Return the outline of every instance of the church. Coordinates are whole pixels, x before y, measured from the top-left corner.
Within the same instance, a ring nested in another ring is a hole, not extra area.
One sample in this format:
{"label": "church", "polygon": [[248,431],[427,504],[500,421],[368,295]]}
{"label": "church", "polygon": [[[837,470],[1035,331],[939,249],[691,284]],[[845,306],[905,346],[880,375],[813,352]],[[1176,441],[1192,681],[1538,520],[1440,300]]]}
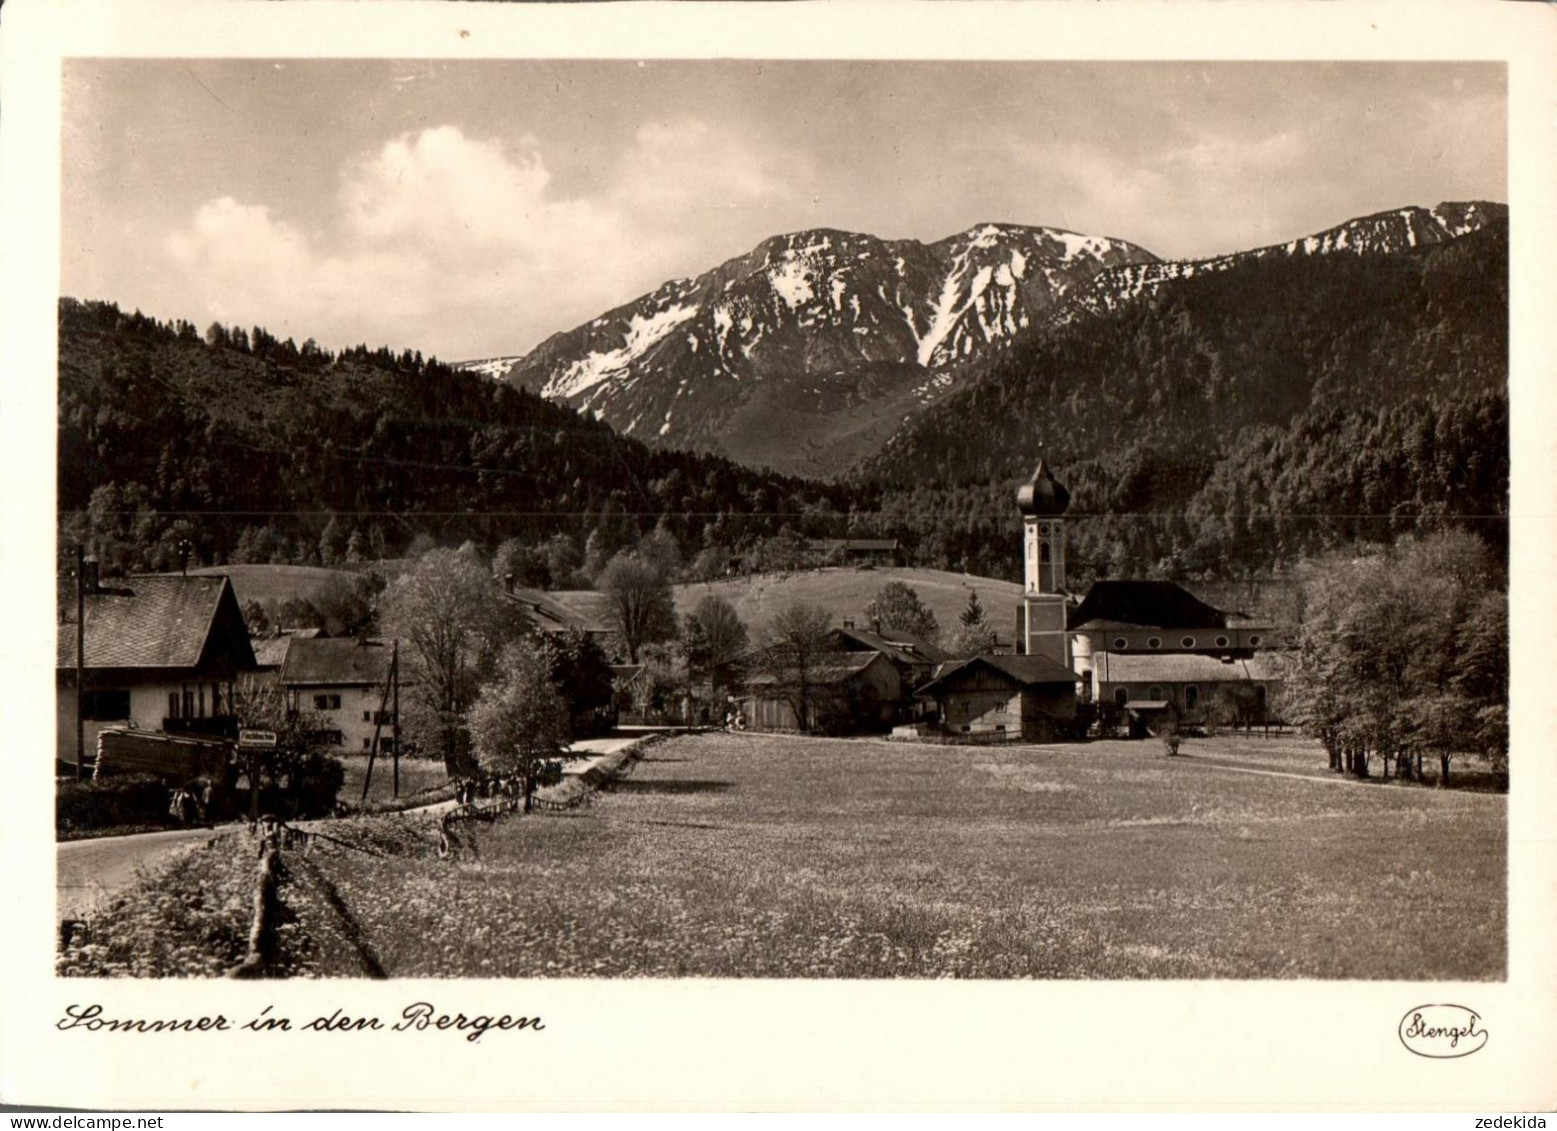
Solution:
{"label": "church", "polygon": [[1278,644],[1271,626],[1208,605],[1177,584],[1164,581],[1107,580],[1095,582],[1079,602],[1066,586],[1066,515],[1070,494],[1041,459],[1032,477],[1017,489],[1016,501],[1023,523],[1024,587],[1018,614],[1017,652],[1045,659],[1075,674],[1079,698],[1118,709],[1135,731],[1154,730],[1168,722],[1198,727],[1214,713],[1243,722],[1263,723],[1280,678],[1262,651]]}

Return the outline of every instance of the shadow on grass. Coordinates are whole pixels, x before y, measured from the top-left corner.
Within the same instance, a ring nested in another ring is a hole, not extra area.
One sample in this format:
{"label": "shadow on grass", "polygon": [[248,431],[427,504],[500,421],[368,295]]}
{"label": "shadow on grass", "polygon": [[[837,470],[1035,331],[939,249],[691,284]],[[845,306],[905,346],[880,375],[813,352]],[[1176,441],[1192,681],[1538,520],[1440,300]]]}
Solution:
{"label": "shadow on grass", "polygon": [[695,779],[689,780],[645,781],[628,778],[618,780],[605,787],[611,791],[622,793],[664,794],[671,795],[722,792],[732,789],[734,783],[728,781]]}

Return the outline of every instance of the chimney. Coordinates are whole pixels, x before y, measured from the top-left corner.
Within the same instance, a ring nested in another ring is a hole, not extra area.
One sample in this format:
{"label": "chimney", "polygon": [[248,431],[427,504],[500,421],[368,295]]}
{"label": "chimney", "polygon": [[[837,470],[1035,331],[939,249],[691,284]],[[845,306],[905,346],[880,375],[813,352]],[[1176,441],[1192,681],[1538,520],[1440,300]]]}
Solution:
{"label": "chimney", "polygon": [[504,576],[505,587],[507,592],[512,593],[515,588],[516,575],[512,572],[507,572]]}
{"label": "chimney", "polygon": [[847,630],[853,630],[855,627],[855,622],[853,618],[844,618],[842,622],[842,627]]}
{"label": "chimney", "polygon": [[873,617],[870,622],[871,630],[875,635],[880,635],[881,631],[881,621],[879,617]]}

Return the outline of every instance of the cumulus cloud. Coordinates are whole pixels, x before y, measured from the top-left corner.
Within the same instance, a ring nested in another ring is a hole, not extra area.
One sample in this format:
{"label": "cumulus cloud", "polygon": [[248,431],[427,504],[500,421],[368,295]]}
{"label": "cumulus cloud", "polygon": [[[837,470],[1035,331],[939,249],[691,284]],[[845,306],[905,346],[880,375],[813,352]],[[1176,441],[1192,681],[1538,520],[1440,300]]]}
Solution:
{"label": "cumulus cloud", "polygon": [[170,258],[209,299],[210,316],[264,322],[277,332],[339,342],[383,341],[453,356],[484,352],[507,340],[516,349],[632,298],[674,273],[708,266],[688,259],[725,214],[793,197],[785,168],[703,122],[689,119],[644,125],[588,197],[561,196],[535,142],[472,138],[448,124],[397,137],[344,165],[333,215],[311,233],[272,215],[267,206],[224,197],[207,202],[165,244]]}

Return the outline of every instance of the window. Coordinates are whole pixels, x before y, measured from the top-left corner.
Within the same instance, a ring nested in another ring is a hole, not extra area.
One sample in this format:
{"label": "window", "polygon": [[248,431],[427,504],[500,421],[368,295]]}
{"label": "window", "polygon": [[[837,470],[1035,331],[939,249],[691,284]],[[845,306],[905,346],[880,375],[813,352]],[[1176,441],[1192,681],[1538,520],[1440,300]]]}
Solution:
{"label": "window", "polygon": [[1256,701],[1262,709],[1266,706],[1267,689],[1265,685],[1255,685],[1254,692]]}
{"label": "window", "polygon": [[1127,638],[1121,637],[1116,637],[1111,644],[1116,651],[1121,651],[1126,650],[1128,646],[1128,642]]}
{"label": "window", "polygon": [[1248,642],[1251,647],[1258,646],[1261,642],[1262,637],[1258,634],[1251,634],[1248,638]]}
{"label": "window", "polygon": [[84,690],[82,694],[81,711],[83,720],[96,721],[116,721],[130,718],[130,692],[126,689]]}
{"label": "window", "polygon": [[317,694],[313,696],[314,709],[319,710],[332,710],[339,709],[341,705],[341,698],[339,694]]}
{"label": "window", "polygon": [[1162,699],[1161,687],[1156,686],[1151,686],[1149,689],[1147,699],[1154,701]]}
{"label": "window", "polygon": [[181,698],[178,692],[170,692],[168,698],[168,718],[180,718]]}
{"label": "window", "polygon": [[1121,687],[1115,690],[1114,695],[1114,699],[1116,706],[1123,708],[1128,701],[1129,696],[1127,688]]}
{"label": "window", "polygon": [[1193,649],[1196,645],[1196,639],[1192,636],[1187,635],[1181,638],[1181,647],[1188,649]]}
{"label": "window", "polygon": [[1197,686],[1187,686],[1185,689],[1185,706],[1187,710],[1192,711],[1197,709],[1199,695]]}
{"label": "window", "polygon": [[1039,545],[1039,558],[1041,563],[1048,563],[1050,560],[1050,548],[1048,542],[1041,542]]}
{"label": "window", "polygon": [[1153,649],[1157,649],[1161,647],[1162,639],[1156,636],[1148,638],[1147,643],[1148,648]]}
{"label": "window", "polygon": [[1229,644],[1229,638],[1224,635],[1215,637],[1215,645],[1219,648],[1226,648]]}
{"label": "window", "polygon": [[1046,524],[1044,524],[1039,526],[1039,531],[1042,536],[1047,537],[1050,532],[1050,527]]}
{"label": "window", "polygon": [[368,711],[364,711],[362,714],[362,721],[365,723],[370,722],[372,717],[372,712]]}
{"label": "window", "polygon": [[184,689],[182,695],[183,695],[182,708],[182,717],[189,718],[195,718],[195,696],[193,691],[189,689]]}
{"label": "window", "polygon": [[371,750],[372,738],[365,737],[362,741],[363,750]]}

